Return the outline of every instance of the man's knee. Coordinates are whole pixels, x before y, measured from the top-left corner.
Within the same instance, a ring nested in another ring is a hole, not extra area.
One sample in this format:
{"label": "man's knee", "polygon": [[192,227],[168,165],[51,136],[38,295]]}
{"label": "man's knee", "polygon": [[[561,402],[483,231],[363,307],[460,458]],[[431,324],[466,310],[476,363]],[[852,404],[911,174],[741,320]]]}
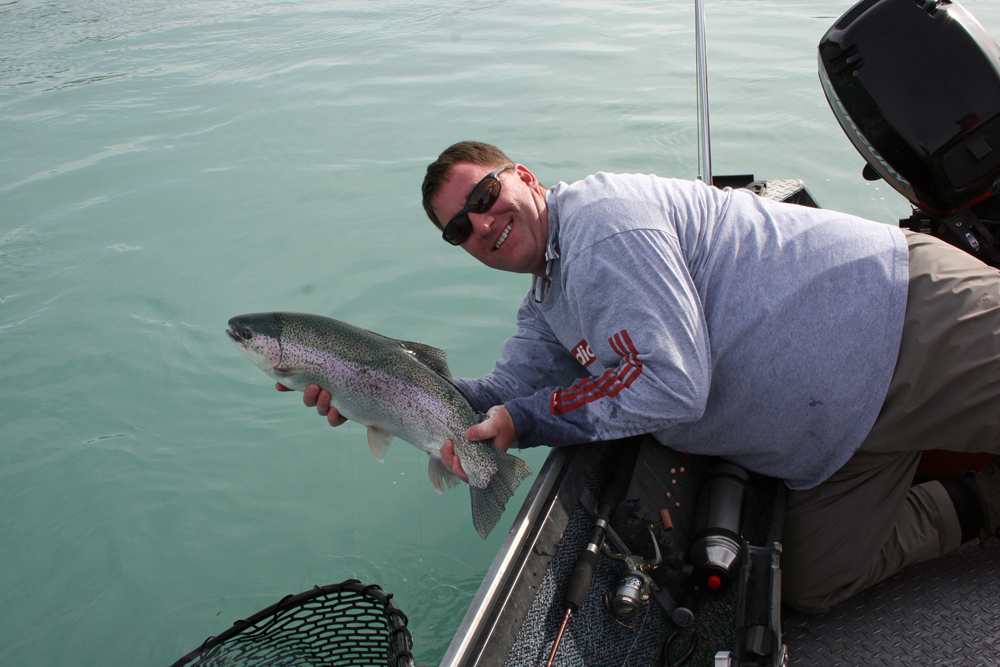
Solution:
{"label": "man's knee", "polygon": [[819,614],[828,611],[839,601],[830,603],[830,593],[822,591],[820,586],[814,581],[810,581],[790,572],[782,571],[782,602],[797,611],[810,614]]}
{"label": "man's knee", "polygon": [[849,540],[829,541],[828,535],[812,533],[802,536],[794,527],[786,533],[781,565],[782,571],[782,601],[792,608],[805,613],[816,614],[825,612],[843,602],[864,588],[871,577],[871,563],[873,559],[867,549],[859,548],[849,549]]}
{"label": "man's knee", "polygon": [[[784,552],[782,560],[782,602],[798,611],[811,614],[819,614],[827,611],[845,598],[839,598],[834,591],[830,590],[831,580],[829,573],[822,572],[815,562],[811,566],[801,567],[802,560],[794,558],[794,549],[792,553]],[[792,561],[787,556],[792,556]]]}

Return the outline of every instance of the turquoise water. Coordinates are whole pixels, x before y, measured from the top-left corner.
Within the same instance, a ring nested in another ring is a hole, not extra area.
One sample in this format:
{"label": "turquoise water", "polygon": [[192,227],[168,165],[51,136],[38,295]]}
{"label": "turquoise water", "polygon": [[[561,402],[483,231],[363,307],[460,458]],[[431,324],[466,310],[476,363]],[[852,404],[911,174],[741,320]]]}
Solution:
{"label": "turquoise water", "polygon": [[[371,459],[362,427],[331,428],[247,362],[223,335],[229,316],[278,308],[319,313],[447,350],[456,375],[488,373],[527,284],[525,277],[492,272],[440,241],[421,211],[418,192],[425,165],[454,140],[475,138],[495,143],[549,184],[601,170],[696,176],[693,2],[399,2],[182,2],[63,0],[0,2],[0,581],[0,665],[168,665],[206,638],[290,593],[352,577],[384,586],[410,618],[419,662],[439,661],[530,484],[524,484],[495,533],[483,543],[472,529],[466,489],[436,496],[426,478],[426,455],[398,440],[382,466]],[[907,214],[906,202],[889,188],[860,179],[862,162],[836,124],[816,80],[816,43],[850,1],[709,0],[707,10],[714,171],[803,178],[822,205],[890,223]],[[985,0],[964,3],[994,35],[1000,35],[1000,6]],[[546,452],[529,450],[524,458],[537,471]]]}

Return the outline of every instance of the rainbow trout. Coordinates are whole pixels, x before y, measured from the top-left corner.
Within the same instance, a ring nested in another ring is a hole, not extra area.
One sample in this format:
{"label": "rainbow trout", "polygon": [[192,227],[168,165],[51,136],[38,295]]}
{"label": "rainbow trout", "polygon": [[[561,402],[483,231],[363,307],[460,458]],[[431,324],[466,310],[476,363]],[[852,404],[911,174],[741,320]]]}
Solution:
{"label": "rainbow trout", "polygon": [[380,463],[396,435],[430,455],[428,475],[438,494],[457,485],[460,479],[443,466],[439,452],[446,439],[451,439],[469,479],[474,527],[484,540],[497,523],[509,498],[530,471],[521,459],[501,451],[488,442],[469,442],[464,435],[468,427],[485,420],[485,416],[474,409],[452,380],[444,351],[426,345],[389,338],[334,319],[306,314],[277,312],[242,315],[230,319],[227,333],[240,350],[260,368],[283,385],[301,391],[314,382],[331,393],[333,406],[345,417],[366,426],[370,450]]}

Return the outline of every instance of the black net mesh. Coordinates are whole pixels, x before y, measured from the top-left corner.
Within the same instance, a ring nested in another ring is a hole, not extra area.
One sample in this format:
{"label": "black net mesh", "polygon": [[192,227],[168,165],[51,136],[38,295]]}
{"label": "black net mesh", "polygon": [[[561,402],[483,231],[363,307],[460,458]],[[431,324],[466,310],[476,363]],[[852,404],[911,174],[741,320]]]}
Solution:
{"label": "black net mesh", "polygon": [[341,667],[366,667],[370,666],[413,667],[412,639],[407,628],[407,618],[387,594],[375,585],[364,585],[354,579],[338,584],[320,587],[286,598],[245,620],[238,621],[226,632],[206,640],[202,646],[177,662],[172,666],[239,667],[304,667],[308,666]]}

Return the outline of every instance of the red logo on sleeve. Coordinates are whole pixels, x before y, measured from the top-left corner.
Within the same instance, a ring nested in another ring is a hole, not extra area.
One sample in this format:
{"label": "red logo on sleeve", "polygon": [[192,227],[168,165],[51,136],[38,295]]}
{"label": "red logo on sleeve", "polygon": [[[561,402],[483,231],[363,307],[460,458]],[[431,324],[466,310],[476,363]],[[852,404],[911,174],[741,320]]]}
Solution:
{"label": "red logo on sleeve", "polygon": [[596,358],[589,344],[586,340],[582,340],[578,345],[573,348],[572,353],[579,363],[586,367],[590,365]]}
{"label": "red logo on sleeve", "polygon": [[[587,378],[576,381],[571,387],[555,391],[550,398],[550,412],[555,415],[563,414],[604,397],[614,397],[621,391],[629,387],[642,373],[643,365],[638,357],[638,353],[626,330],[622,331],[607,339],[613,351],[621,357],[621,361],[617,367],[608,370],[599,378]],[[594,360],[594,355],[584,340],[573,349],[574,354],[585,366]],[[579,353],[585,350],[591,356],[585,364]]]}

